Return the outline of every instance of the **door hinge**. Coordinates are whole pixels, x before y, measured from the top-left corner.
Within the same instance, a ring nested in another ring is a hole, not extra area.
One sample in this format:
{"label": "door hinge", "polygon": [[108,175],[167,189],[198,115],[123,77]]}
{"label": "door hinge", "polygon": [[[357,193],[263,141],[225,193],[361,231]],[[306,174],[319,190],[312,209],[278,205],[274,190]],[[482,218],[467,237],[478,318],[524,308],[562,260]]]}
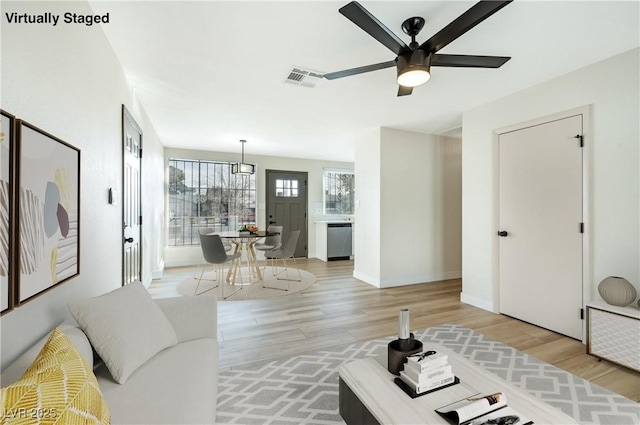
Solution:
{"label": "door hinge", "polygon": [[141,227],[142,223],[142,217],[141,214],[138,218],[138,225],[140,225]]}
{"label": "door hinge", "polygon": [[580,233],[584,233],[584,224],[582,221],[580,224]]}
{"label": "door hinge", "polygon": [[583,147],[584,146],[584,142],[583,135],[577,135],[575,136],[574,137],[574,138],[579,139],[580,147]]}
{"label": "door hinge", "polygon": [[142,158],[143,153],[143,149],[141,148],[140,147],[138,157],[141,158]]}
{"label": "door hinge", "polygon": [[307,180],[304,180],[304,184],[306,188],[307,185]]}
{"label": "door hinge", "polygon": [[582,307],[580,310],[580,319],[583,320],[584,320],[584,310]]}

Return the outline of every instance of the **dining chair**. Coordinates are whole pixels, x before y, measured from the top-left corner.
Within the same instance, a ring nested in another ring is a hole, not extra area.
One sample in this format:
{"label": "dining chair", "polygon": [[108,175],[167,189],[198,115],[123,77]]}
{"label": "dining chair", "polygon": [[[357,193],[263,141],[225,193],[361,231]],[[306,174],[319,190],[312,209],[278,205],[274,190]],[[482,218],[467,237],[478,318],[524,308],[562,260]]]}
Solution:
{"label": "dining chair", "polygon": [[[207,235],[215,233],[214,228],[210,227],[201,227],[199,228],[198,229],[199,235]],[[194,276],[194,279],[211,281],[215,281],[217,279],[207,279],[202,277],[204,271],[207,267],[207,262],[205,261],[202,266],[203,270],[199,277],[198,275]],[[223,244],[225,248],[225,251],[230,251],[232,248],[231,244],[223,240]],[[204,256],[204,251],[203,254]]]}
{"label": "dining chair", "polygon": [[287,281],[287,288],[273,287],[263,285],[263,288],[275,289],[279,290],[288,291],[290,281],[295,281],[299,282],[302,280],[300,270],[296,267],[298,274],[298,279],[289,279],[289,268],[287,263],[287,259],[292,259],[295,266],[296,262],[294,254],[300,234],[300,230],[291,231],[291,232],[285,244],[281,248],[270,251],[267,254],[269,258],[273,260],[275,265],[275,260],[281,260],[283,264],[283,273],[286,273],[286,278],[280,278],[278,276],[277,267],[275,273],[278,280],[283,280]]}
{"label": "dining chair", "polygon": [[[206,262],[214,265],[216,269],[215,272],[218,276],[218,281],[222,283],[222,298],[226,299],[242,289],[242,275],[239,271],[239,265],[240,251],[230,255],[226,251],[224,245],[219,235],[215,234],[200,234],[199,236],[203,254]],[[229,267],[234,267],[232,283],[235,285],[236,276],[240,275],[241,282],[240,287],[225,297],[224,290],[225,287],[224,282],[221,278],[222,265],[229,262],[235,263]],[[220,283],[213,287],[199,293],[198,292],[204,270],[203,270],[195,290],[194,295],[199,295],[220,286]]]}
{"label": "dining chair", "polygon": [[283,226],[270,225],[267,229],[267,233],[277,233],[274,235],[265,237],[263,242],[254,244],[254,248],[258,251],[263,251],[265,255],[265,260],[267,261],[271,260],[272,265],[273,267],[273,259],[268,259],[268,252],[281,248],[281,243],[283,228]]}
{"label": "dining chair", "polygon": [[[205,234],[210,234],[215,233],[215,232],[214,228],[210,227],[200,227],[198,230],[200,235]],[[233,247],[229,242],[223,241],[223,244],[225,248],[225,251],[231,251]]]}

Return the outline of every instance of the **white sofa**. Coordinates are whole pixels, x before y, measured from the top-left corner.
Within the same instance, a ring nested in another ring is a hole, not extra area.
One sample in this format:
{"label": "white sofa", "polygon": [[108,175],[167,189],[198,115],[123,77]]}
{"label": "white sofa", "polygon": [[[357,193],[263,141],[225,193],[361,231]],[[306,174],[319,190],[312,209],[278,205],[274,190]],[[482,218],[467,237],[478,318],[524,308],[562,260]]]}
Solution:
{"label": "white sofa", "polygon": [[[112,424],[210,424],[215,423],[218,374],[217,307],[217,299],[212,296],[154,299],[175,331],[177,338],[176,344],[157,353],[133,372],[122,385],[115,381],[103,362],[93,362],[94,354],[88,338],[72,317],[58,326],[69,338],[94,370],[99,385],[110,412]],[[35,358],[46,341],[46,336],[4,370],[1,375],[2,388],[19,379]]]}

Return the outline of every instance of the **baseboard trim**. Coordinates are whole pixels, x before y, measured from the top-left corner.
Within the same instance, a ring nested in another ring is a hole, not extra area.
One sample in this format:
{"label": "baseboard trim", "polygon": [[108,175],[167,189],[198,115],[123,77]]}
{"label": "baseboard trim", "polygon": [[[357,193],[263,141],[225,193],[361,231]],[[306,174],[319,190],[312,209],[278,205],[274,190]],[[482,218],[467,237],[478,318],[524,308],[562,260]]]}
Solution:
{"label": "baseboard trim", "polygon": [[202,260],[199,261],[194,259],[184,259],[186,260],[182,260],[167,262],[165,263],[165,267],[167,268],[182,267],[193,266],[197,266],[202,264]]}
{"label": "baseboard trim", "polygon": [[408,278],[392,279],[383,280],[377,279],[360,272],[354,270],[353,276],[358,279],[379,288],[386,288],[411,285],[434,282],[453,279],[459,279],[462,275],[461,271],[446,272],[423,275]]}
{"label": "baseboard trim", "polygon": [[354,269],[353,276],[353,277],[366,283],[378,288],[380,288],[380,280],[355,270]]}
{"label": "baseboard trim", "polygon": [[148,289],[149,288],[152,281],[152,276],[148,275],[144,277],[142,282],[144,287]]}
{"label": "baseboard trim", "polygon": [[162,279],[165,266],[164,258],[163,260],[161,260],[158,266],[158,269],[152,271],[152,279]]}
{"label": "baseboard trim", "polygon": [[494,313],[494,307],[492,302],[482,299],[468,295],[461,291],[460,302],[471,305]]}

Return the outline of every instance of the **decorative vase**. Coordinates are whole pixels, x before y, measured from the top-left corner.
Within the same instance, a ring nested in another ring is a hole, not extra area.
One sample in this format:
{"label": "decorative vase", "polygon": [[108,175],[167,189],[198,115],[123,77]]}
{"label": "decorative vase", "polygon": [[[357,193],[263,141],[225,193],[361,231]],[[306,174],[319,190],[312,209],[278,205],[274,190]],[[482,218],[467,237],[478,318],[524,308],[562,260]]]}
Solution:
{"label": "decorative vase", "polygon": [[606,302],[611,305],[623,307],[632,303],[635,299],[637,293],[634,287],[624,278],[615,276],[610,276],[606,278],[599,284],[598,289],[600,295],[604,300]]}

